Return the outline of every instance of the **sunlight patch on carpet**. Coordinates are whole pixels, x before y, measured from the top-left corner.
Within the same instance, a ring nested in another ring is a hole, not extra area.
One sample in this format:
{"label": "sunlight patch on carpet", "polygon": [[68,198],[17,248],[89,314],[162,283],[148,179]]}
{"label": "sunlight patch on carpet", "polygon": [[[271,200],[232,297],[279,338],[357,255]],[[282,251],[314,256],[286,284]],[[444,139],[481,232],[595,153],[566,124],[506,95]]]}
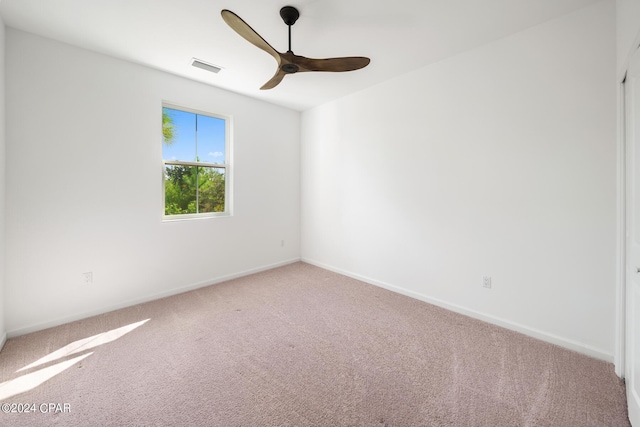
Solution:
{"label": "sunlight patch on carpet", "polygon": [[[151,319],[147,319],[142,321],[134,323],[89,337],[75,341],[59,349],[16,371],[16,373],[49,363],[114,341],[125,335],[149,321]],[[95,352],[90,352],[71,359],[60,362],[48,367],[26,374],[14,379],[0,383],[0,401],[31,390],[35,388],[69,368],[84,359],[93,354]]]}
{"label": "sunlight patch on carpet", "polygon": [[19,372],[33,368],[53,361],[71,355],[111,342],[121,337],[147,322],[151,319],[147,319],[142,321],[134,323],[86,338],[78,340],[65,346],[22,368],[16,372]]}
{"label": "sunlight patch on carpet", "polygon": [[22,376],[15,379],[4,382],[0,384],[0,401],[2,401],[16,395],[33,389],[67,369],[92,354],[94,353],[92,352],[77,357]]}

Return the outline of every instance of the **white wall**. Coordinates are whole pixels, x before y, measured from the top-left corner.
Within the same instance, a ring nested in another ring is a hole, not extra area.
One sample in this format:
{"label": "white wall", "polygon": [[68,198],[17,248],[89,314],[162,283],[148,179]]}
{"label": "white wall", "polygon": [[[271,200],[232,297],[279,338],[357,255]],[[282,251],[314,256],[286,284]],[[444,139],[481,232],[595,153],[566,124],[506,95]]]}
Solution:
{"label": "white wall", "polygon": [[5,278],[5,176],[6,165],[5,160],[5,59],[5,25],[0,17],[0,350],[6,340],[5,315],[5,300],[4,296]]}
{"label": "white wall", "polygon": [[[302,259],[469,314],[608,360],[613,360],[615,300],[616,160],[615,9],[612,1],[605,1],[474,50],[302,113]],[[481,285],[483,275],[493,277],[493,289],[483,289]]]}
{"label": "white wall", "polygon": [[[7,195],[7,231],[6,326],[11,336],[132,303],[299,259],[299,157],[300,113],[157,71],[7,28]],[[162,223],[161,104],[163,100],[193,108],[233,116],[233,157],[234,213],[233,217]],[[93,271],[94,285],[81,284],[81,272]]]}

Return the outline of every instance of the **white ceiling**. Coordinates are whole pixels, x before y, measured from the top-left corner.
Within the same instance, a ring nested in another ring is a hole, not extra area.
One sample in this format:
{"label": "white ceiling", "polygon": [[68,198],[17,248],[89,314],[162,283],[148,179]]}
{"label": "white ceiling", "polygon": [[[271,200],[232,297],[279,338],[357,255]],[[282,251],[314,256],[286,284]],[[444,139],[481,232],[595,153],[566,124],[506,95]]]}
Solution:
{"label": "white ceiling", "polygon": [[[8,26],[116,57],[131,61],[298,110],[304,110],[514,33],[596,2],[597,0],[252,0],[0,0],[0,15]],[[241,17],[278,51],[287,51],[287,28],[279,16],[279,9],[286,4],[298,7],[301,17],[292,28],[292,49],[296,54],[309,57],[366,56],[371,57],[371,65],[361,70],[344,73],[301,73],[289,76],[276,88],[264,92],[258,89],[275,74],[276,62],[272,57],[244,40],[226,25],[219,14],[222,9],[230,9]],[[218,75],[190,66],[193,57],[221,66],[223,70]]]}

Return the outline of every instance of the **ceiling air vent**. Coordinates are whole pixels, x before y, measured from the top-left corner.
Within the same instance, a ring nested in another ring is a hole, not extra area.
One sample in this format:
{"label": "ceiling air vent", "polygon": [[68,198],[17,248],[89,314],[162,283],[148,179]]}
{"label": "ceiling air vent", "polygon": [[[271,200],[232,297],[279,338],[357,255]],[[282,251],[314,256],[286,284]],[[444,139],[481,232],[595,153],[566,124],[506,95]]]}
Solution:
{"label": "ceiling air vent", "polygon": [[218,66],[205,62],[196,58],[192,58],[192,66],[208,71],[215,73],[218,73],[222,68]]}

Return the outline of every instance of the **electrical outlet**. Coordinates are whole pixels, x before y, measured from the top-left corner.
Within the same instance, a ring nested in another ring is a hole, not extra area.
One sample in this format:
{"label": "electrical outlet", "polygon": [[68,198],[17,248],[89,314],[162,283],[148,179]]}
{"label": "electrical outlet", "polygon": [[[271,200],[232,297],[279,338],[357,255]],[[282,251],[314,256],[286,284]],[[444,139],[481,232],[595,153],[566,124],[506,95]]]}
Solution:
{"label": "electrical outlet", "polygon": [[86,273],[82,273],[82,280],[83,284],[92,284],[93,282],[93,277],[92,272],[84,272]]}
{"label": "electrical outlet", "polygon": [[491,289],[492,285],[491,278],[490,276],[484,276],[483,279],[483,287],[486,288]]}

